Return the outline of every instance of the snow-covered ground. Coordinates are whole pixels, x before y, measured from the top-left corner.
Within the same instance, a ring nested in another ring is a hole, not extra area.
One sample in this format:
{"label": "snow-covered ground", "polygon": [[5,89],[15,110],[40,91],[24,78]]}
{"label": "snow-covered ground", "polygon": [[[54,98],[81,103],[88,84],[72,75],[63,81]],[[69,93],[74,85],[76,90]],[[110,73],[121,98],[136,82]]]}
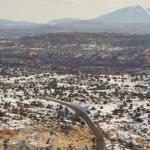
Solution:
{"label": "snow-covered ground", "polygon": [[[80,74],[82,75],[75,75],[69,74],[61,75],[54,73],[41,73],[33,74],[26,76],[19,70],[19,74],[16,78],[15,73],[12,72],[11,75],[0,76],[0,129],[7,128],[11,128],[15,129],[20,128],[24,128],[30,125],[35,121],[44,122],[49,122],[51,117],[58,116],[58,112],[62,109],[65,113],[65,107],[61,108],[58,104],[42,99],[36,98],[39,96],[45,97],[56,98],[63,101],[71,103],[86,111],[90,118],[98,125],[103,129],[106,135],[106,146],[110,149],[122,149],[125,147],[122,145],[127,145],[132,146],[131,143],[132,143],[142,150],[146,150],[150,149],[150,80],[150,76],[146,75],[101,75],[97,76]],[[69,110],[72,115],[74,113],[70,110]],[[67,119],[69,120],[69,116]]]}

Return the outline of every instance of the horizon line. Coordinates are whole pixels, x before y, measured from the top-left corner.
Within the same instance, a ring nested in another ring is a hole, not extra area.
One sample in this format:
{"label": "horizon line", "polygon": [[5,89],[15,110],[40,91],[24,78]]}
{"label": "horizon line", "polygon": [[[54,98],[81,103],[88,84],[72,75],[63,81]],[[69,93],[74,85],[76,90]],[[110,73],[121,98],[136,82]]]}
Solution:
{"label": "horizon line", "polygon": [[0,20],[10,21],[14,22],[18,23],[16,22],[20,23],[18,22],[22,23],[20,22],[24,23],[23,22],[35,24],[40,24],[38,25],[42,24],[41,25],[47,24],[52,21],[57,21],[65,19],[69,19],[84,20],[89,20],[94,19],[101,16],[106,15],[108,14],[124,8],[132,7],[141,6],[142,7],[148,12],[149,7],[145,7],[141,4],[137,4],[133,5],[129,5],[121,7],[117,9],[115,9],[111,11],[106,12],[98,16],[90,18],[86,19],[88,18],[82,18],[68,17],[66,17],[68,16],[54,19],[51,19],[45,22],[39,22],[27,20],[19,20],[21,21],[7,18],[0,18]]}

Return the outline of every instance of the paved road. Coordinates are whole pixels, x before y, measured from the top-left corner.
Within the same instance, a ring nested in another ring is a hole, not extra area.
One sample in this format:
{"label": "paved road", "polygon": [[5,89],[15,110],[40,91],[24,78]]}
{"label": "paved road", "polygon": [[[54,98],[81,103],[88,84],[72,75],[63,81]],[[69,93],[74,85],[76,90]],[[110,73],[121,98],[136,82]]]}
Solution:
{"label": "paved road", "polygon": [[42,97],[37,97],[41,99],[46,99],[46,100],[58,103],[62,105],[64,105],[70,108],[76,112],[87,124],[92,131],[96,138],[96,150],[103,150],[105,149],[105,145],[103,135],[103,131],[100,127],[96,127],[95,125],[85,113],[77,107],[73,105],[72,104],[57,100],[58,99],[54,99]]}

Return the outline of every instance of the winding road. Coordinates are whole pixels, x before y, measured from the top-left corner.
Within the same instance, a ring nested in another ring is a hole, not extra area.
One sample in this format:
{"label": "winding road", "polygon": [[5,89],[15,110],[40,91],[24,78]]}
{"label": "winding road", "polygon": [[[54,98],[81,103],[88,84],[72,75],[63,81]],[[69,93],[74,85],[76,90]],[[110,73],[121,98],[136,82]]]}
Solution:
{"label": "winding road", "polygon": [[96,150],[104,150],[105,148],[105,144],[104,140],[103,131],[100,127],[96,127],[95,125],[87,115],[82,110],[75,106],[69,103],[65,102],[55,99],[53,99],[45,97],[36,97],[40,99],[45,99],[45,100],[54,102],[58,103],[62,105],[64,105],[70,108],[76,112],[87,124],[95,136],[96,138]]}

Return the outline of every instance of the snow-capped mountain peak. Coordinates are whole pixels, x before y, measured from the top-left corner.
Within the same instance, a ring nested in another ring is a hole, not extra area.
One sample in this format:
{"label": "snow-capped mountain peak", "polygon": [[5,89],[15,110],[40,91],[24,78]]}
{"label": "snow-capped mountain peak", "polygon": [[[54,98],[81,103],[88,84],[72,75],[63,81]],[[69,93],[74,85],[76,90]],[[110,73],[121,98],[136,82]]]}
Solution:
{"label": "snow-capped mountain peak", "polygon": [[133,5],[133,10],[134,10],[140,13],[143,13],[144,10],[145,12],[146,13],[150,15],[150,12],[147,10],[149,9],[147,9],[141,5],[135,5],[134,7]]}
{"label": "snow-capped mountain peak", "polygon": [[140,5],[134,5],[136,6],[131,6],[117,10],[111,13],[101,16],[95,19],[97,20],[105,22],[114,23],[118,23],[116,22],[121,23],[145,23],[150,22],[150,14],[149,10]]}

